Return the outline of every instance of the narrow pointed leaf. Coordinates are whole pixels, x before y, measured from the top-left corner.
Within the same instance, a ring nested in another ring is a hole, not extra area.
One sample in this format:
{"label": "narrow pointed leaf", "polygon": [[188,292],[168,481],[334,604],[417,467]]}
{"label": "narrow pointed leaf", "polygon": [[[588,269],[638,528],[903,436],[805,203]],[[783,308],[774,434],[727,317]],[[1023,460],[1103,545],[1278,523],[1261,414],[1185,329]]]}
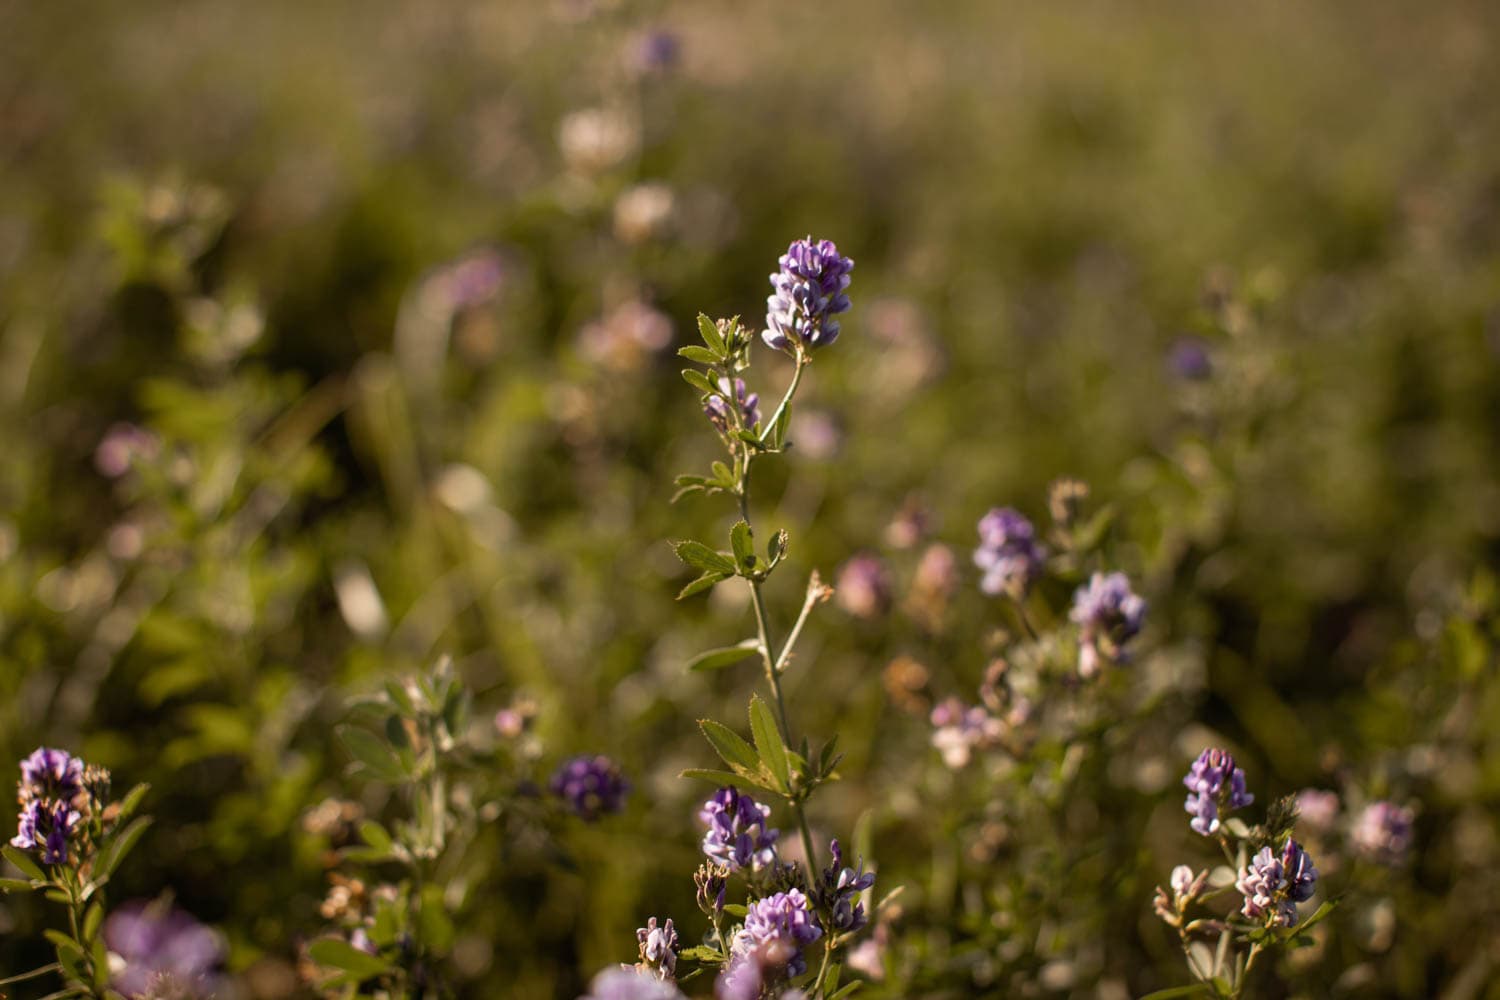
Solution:
{"label": "narrow pointed leaf", "polygon": [[745,520],[739,520],[733,527],[730,534],[731,546],[738,568],[743,571],[753,569],[755,562],[755,554],[752,528]]}
{"label": "narrow pointed leaf", "polygon": [[701,338],[710,350],[721,357],[725,352],[727,346],[714,321],[705,314],[699,313],[697,323]]}
{"label": "narrow pointed leaf", "polygon": [[730,557],[718,552],[704,544],[693,540],[683,540],[672,543],[673,551],[682,562],[704,572],[715,572],[733,576],[736,570],[735,562]]}
{"label": "narrow pointed leaf", "polygon": [[757,639],[747,639],[734,646],[714,649],[700,654],[690,661],[689,668],[694,671],[709,671],[723,668],[758,654],[760,647]]}
{"label": "narrow pointed leaf", "polygon": [[713,572],[708,572],[695,579],[683,588],[677,596],[677,600],[682,600],[707,590],[728,578],[733,574]]}
{"label": "narrow pointed leaf", "polygon": [[787,751],[771,710],[758,695],[752,695],[749,710],[751,729],[760,758],[780,785],[783,792],[790,791],[790,773]]}
{"label": "narrow pointed leaf", "polygon": [[705,719],[699,721],[700,728],[715,750],[725,762],[734,767],[742,767],[752,772],[759,770],[760,760],[753,747],[731,729],[713,720]]}

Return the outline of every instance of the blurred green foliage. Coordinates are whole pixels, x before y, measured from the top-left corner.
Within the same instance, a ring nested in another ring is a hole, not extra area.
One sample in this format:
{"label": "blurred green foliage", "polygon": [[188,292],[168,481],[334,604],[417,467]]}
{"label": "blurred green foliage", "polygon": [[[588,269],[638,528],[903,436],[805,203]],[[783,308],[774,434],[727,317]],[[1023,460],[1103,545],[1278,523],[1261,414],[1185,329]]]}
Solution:
{"label": "blurred green foliage", "polygon": [[[708,465],[714,443],[657,332],[689,344],[697,311],[758,319],[775,257],[797,235],[828,236],[858,262],[844,335],[811,372],[789,459],[765,465],[763,524],[797,529],[789,560],[830,573],[856,550],[883,550],[903,591],[917,559],[885,531],[907,502],[920,502],[963,568],[983,510],[1010,502],[1039,518],[1048,482],[1072,474],[1118,511],[1109,546],[1154,602],[1139,707],[1078,769],[1054,853],[985,839],[986,785],[954,776],[927,745],[926,702],[979,684],[1000,614],[965,581],[941,620],[898,608],[872,621],[828,612],[810,626],[788,694],[810,731],[839,734],[848,757],[813,823],[845,831],[864,813],[883,888],[905,883],[890,994],[1130,996],[1184,981],[1174,941],[1150,914],[1150,891],[1190,847],[1176,780],[1206,741],[1233,745],[1262,800],[1310,785],[1422,804],[1410,867],[1359,882],[1316,946],[1264,975],[1265,996],[1495,996],[1500,942],[1495,569],[1500,542],[1500,12],[1493,4],[943,4],[315,3],[144,2],[79,11],[15,0],[0,14],[0,725],[0,761],[52,744],[151,784],[155,825],[115,884],[114,898],[163,892],[225,931],[251,996],[293,995],[298,945],[319,933],[330,838],[304,818],[331,796],[380,814],[384,792],[347,777],[348,755],[331,735],[349,699],[449,651],[482,710],[530,697],[544,759],[603,750],[619,758],[637,787],[626,815],[563,830],[571,871],[533,850],[486,862],[452,950],[470,996],[575,996],[594,969],[631,957],[634,928],[653,914],[689,921],[701,785],[675,775],[708,762],[694,719],[738,717],[747,677],[686,670],[692,655],[733,638],[749,611],[728,595],[676,605],[685,576],[663,539],[722,535],[719,507],[690,499],[669,507],[674,472]],[[0,899],[0,969],[44,962],[39,907]],[[646,72],[636,64],[642,33],[658,27],[681,38],[681,62]],[[1174,376],[1169,351],[1190,331],[1206,343],[1213,374],[1200,381]],[[898,655],[924,665],[907,702],[883,682]]]}

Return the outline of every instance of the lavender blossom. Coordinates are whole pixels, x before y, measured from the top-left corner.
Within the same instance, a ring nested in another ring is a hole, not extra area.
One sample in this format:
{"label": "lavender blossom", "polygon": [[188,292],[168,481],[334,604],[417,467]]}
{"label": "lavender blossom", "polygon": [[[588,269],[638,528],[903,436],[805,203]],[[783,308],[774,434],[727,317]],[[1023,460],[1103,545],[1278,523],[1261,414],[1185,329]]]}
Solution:
{"label": "lavender blossom", "polygon": [[625,797],[630,789],[617,764],[605,755],[588,756],[580,755],[565,761],[553,774],[549,786],[551,792],[562,799],[582,820],[593,821],[608,813],[617,813],[623,810]]}
{"label": "lavender blossom", "polygon": [[806,972],[806,963],[802,951],[803,947],[821,938],[823,931],[810,909],[807,897],[796,888],[779,892],[750,904],[744,925],[731,944],[736,953],[752,952],[757,949],[788,950],[789,954],[784,963],[787,977],[793,978]]}
{"label": "lavender blossom", "polygon": [[1214,370],[1206,341],[1194,336],[1182,336],[1175,340],[1169,348],[1168,357],[1168,367],[1175,376],[1181,379],[1191,381],[1199,381],[1209,378]]}
{"label": "lavender blossom", "polygon": [[1377,801],[1367,806],[1361,813],[1352,831],[1352,843],[1360,854],[1379,863],[1392,866],[1401,864],[1406,858],[1412,842],[1414,815],[1412,810],[1399,807],[1388,801]]}
{"label": "lavender blossom", "polygon": [[771,865],[776,859],[775,844],[779,836],[779,830],[766,826],[771,810],[731,785],[718,790],[701,808],[698,818],[708,826],[702,844],[704,852],[710,859],[732,870],[748,869],[758,871]]}
{"label": "lavender blossom", "polygon": [[1234,758],[1226,751],[1216,748],[1203,750],[1182,782],[1190,790],[1185,802],[1185,810],[1194,816],[1189,826],[1203,836],[1211,836],[1220,827],[1220,816],[1252,804],[1255,797],[1246,791],[1244,771],[1236,766]]}
{"label": "lavender blossom", "polygon": [[59,749],[39,748],[20,763],[21,779],[19,791],[23,802],[32,798],[49,798],[72,799],[83,787],[84,762]]}
{"label": "lavender blossom", "polygon": [[748,393],[744,379],[734,378],[732,391],[729,379],[722,377],[718,381],[719,394],[709,395],[705,401],[704,412],[721,434],[728,434],[734,426],[728,400],[732,396],[737,406],[741,428],[753,431],[761,422],[758,393]]}
{"label": "lavender blossom", "polygon": [[1094,573],[1089,582],[1076,591],[1070,617],[1081,628],[1079,672],[1083,677],[1092,677],[1099,671],[1101,661],[1116,663],[1124,662],[1127,658],[1123,646],[1141,630],[1147,606],[1145,600],[1132,592],[1128,578],[1122,572],[1106,574]]}
{"label": "lavender blossom", "polygon": [[617,966],[601,971],[591,982],[589,992],[578,1000],[684,1000],[683,995],[672,983],[660,980],[649,974],[627,966]]}
{"label": "lavender blossom", "polygon": [[1295,840],[1288,839],[1279,855],[1268,846],[1262,848],[1241,873],[1235,885],[1244,897],[1241,913],[1254,920],[1267,919],[1268,923],[1280,926],[1290,926],[1296,922],[1296,904],[1310,899],[1314,891],[1318,873],[1309,856]]}
{"label": "lavender blossom", "polygon": [[840,325],[832,316],[849,310],[850,302],[844,291],[849,285],[853,261],[840,255],[832,240],[815,241],[810,237],[793,242],[779,260],[780,270],[769,277],[775,291],[768,299],[767,327],[761,336],[769,347],[790,353],[808,352],[831,344],[839,337]]}
{"label": "lavender blossom", "polygon": [[646,972],[652,972],[660,980],[671,980],[675,975],[677,953],[679,948],[678,936],[672,920],[668,918],[663,925],[659,926],[656,917],[650,917],[646,926],[637,930],[640,962],[636,968]]}
{"label": "lavender blossom", "polygon": [[859,894],[872,887],[875,881],[875,873],[865,871],[862,859],[856,868],[844,867],[840,843],[835,838],[830,845],[831,861],[814,888],[815,901],[819,909],[831,915],[831,930],[835,933],[854,932],[864,927],[867,921],[864,905],[858,900]]}
{"label": "lavender blossom", "polygon": [[1022,600],[1041,570],[1046,550],[1036,542],[1033,524],[1015,509],[1007,507],[991,509],[978,523],[980,543],[973,556],[974,564],[984,572],[980,587],[983,592],[990,595],[1006,594],[1016,601]]}
{"label": "lavender blossom", "polygon": [[166,995],[189,997],[210,997],[219,986],[216,972],[225,957],[224,943],[216,932],[200,923],[190,915],[160,902],[136,901],[117,908],[104,923],[104,939],[109,951],[120,960],[113,964],[112,987],[129,997]]}

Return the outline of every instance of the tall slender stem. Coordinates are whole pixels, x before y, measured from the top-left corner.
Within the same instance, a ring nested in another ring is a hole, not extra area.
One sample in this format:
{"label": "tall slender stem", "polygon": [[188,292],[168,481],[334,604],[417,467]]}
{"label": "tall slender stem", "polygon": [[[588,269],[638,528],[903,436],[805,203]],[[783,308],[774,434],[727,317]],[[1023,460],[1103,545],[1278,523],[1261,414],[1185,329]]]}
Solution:
{"label": "tall slender stem", "polygon": [[762,425],[760,440],[764,441],[768,440],[779,420],[798,389],[804,368],[810,363],[809,357],[799,345],[795,357],[796,362],[792,379],[783,397],[769,420]]}

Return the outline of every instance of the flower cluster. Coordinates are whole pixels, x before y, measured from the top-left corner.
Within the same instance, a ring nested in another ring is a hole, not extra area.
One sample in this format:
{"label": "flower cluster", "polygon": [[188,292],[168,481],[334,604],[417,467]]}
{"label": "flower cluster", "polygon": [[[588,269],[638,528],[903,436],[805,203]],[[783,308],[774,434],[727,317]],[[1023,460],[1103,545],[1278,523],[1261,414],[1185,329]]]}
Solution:
{"label": "flower cluster", "polygon": [[748,392],[744,379],[734,378],[732,387],[728,377],[721,377],[718,382],[719,394],[707,396],[703,410],[720,434],[728,434],[734,426],[733,416],[728,399],[732,398],[737,408],[741,427],[747,430],[754,430],[760,423],[759,394]]}
{"label": "flower cluster", "polygon": [[758,871],[771,865],[776,857],[775,845],[779,835],[778,829],[767,827],[771,809],[728,785],[718,790],[700,809],[699,818],[707,827],[702,844],[704,853],[712,860],[732,870],[748,869]]}
{"label": "flower cluster", "polygon": [[1221,815],[1246,807],[1254,802],[1254,796],[1246,791],[1245,774],[1228,752],[1217,748],[1203,750],[1182,782],[1190,790],[1183,808],[1194,817],[1189,824],[1193,830],[1204,836],[1210,836],[1219,829]]}
{"label": "flower cluster", "polygon": [[854,932],[864,927],[867,921],[864,905],[859,900],[859,894],[871,888],[875,881],[875,873],[865,871],[862,859],[856,868],[844,867],[841,846],[836,838],[830,844],[831,860],[814,888],[814,899],[820,911],[829,915],[829,930],[834,933]]}
{"label": "flower cluster", "polygon": [[1275,926],[1290,926],[1296,922],[1296,904],[1310,899],[1314,891],[1318,873],[1310,857],[1295,840],[1289,838],[1278,855],[1270,846],[1263,847],[1240,874],[1235,886],[1244,898],[1242,913],[1253,920],[1264,920]]}
{"label": "flower cluster", "polygon": [[764,953],[785,951],[786,958],[781,962],[789,979],[806,972],[806,962],[801,949],[822,937],[823,932],[809,906],[809,900],[800,890],[793,888],[750,903],[743,927],[734,940],[733,949],[737,955],[746,955],[760,950]]}
{"label": "flower cluster", "polygon": [[958,697],[951,697],[935,705],[930,714],[930,721],[934,728],[931,738],[932,746],[938,750],[947,766],[956,770],[967,766],[974,750],[986,748],[995,744],[1003,734],[1004,726],[981,705],[965,705]]}
{"label": "flower cluster", "polygon": [[1132,592],[1128,578],[1123,573],[1116,572],[1108,574],[1095,573],[1087,584],[1076,591],[1070,619],[1081,627],[1079,673],[1086,678],[1097,674],[1102,662],[1121,663],[1127,658],[1123,646],[1141,630],[1146,612],[1146,600]]}
{"label": "flower cluster", "polygon": [[590,756],[582,755],[566,760],[553,774],[549,786],[551,792],[563,800],[573,812],[586,821],[593,821],[605,814],[622,812],[630,786],[615,762],[603,755]]}
{"label": "flower cluster", "polygon": [[844,290],[849,286],[853,260],[840,255],[835,244],[828,240],[815,241],[809,238],[794,241],[780,259],[778,272],[769,276],[774,292],[767,300],[767,327],[762,336],[768,347],[790,353],[805,352],[832,344],[839,336],[840,326],[834,316],[850,309],[850,301]]}
{"label": "flower cluster", "polygon": [[44,864],[63,864],[68,860],[70,848],[82,833],[85,824],[97,810],[99,801],[107,794],[109,772],[91,766],[61,750],[40,747],[20,764],[21,778],[18,784],[18,831],[10,844],[22,850],[39,850]]}
{"label": "flower cluster", "polygon": [[669,980],[675,977],[677,955],[679,948],[678,936],[672,920],[668,918],[663,925],[659,926],[656,917],[650,917],[646,926],[637,930],[640,960],[637,967],[640,971],[653,973],[659,980]]}
{"label": "flower cluster", "polygon": [[1039,576],[1046,553],[1044,548],[1036,542],[1034,527],[1030,521],[1013,508],[992,508],[978,523],[980,543],[973,556],[974,563],[984,573],[979,588],[988,595],[1004,594],[1018,601],[1022,600],[1034,581]]}

